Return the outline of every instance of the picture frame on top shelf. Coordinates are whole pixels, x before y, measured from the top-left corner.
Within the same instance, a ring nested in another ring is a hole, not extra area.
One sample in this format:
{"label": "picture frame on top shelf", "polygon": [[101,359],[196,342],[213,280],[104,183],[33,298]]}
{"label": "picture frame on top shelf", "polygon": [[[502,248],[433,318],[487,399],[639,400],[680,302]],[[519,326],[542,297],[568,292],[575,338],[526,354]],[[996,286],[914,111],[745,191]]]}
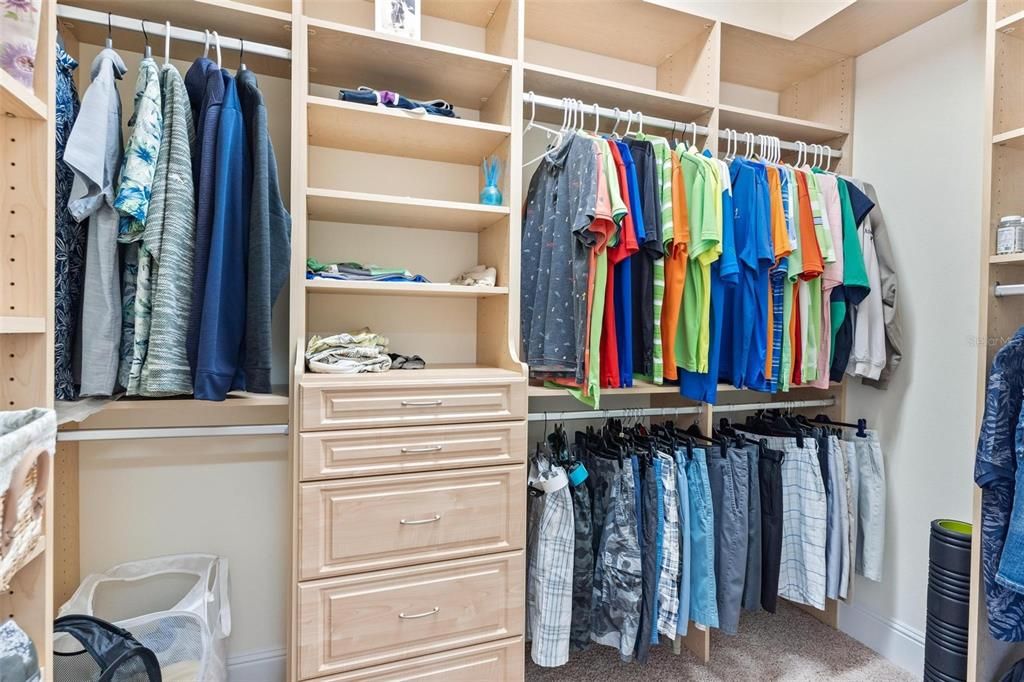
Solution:
{"label": "picture frame on top shelf", "polygon": [[375,0],[375,31],[397,35],[415,40],[419,40],[421,36],[421,6],[422,0]]}

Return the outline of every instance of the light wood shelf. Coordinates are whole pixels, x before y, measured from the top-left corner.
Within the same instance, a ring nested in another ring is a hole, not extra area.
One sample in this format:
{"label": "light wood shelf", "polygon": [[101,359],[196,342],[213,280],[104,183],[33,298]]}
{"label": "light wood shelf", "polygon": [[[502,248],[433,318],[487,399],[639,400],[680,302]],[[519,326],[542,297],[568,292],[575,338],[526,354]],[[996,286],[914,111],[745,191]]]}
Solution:
{"label": "light wood shelf", "polygon": [[309,145],[453,163],[477,165],[495,150],[511,133],[511,127],[464,119],[456,119],[433,115],[413,113],[406,110],[360,104],[312,96],[308,100],[308,123]]}
{"label": "light wood shelf", "polygon": [[[588,103],[596,103],[609,108],[619,107],[623,113],[630,109],[640,111],[647,115],[688,122],[706,117],[713,108],[713,104],[699,101],[683,96],[657,90],[649,89],[536,64],[524,64],[524,91],[554,97],[572,97]],[[561,120],[561,113],[538,107],[536,120]]]}
{"label": "light wood shelf", "polygon": [[481,298],[508,295],[508,287],[484,287],[457,285],[441,283],[385,282],[320,279],[306,280],[306,291],[310,293],[331,294],[351,294],[385,296],[399,296],[441,298]]}
{"label": "light wood shelf", "polygon": [[380,225],[465,232],[478,232],[508,216],[511,210],[504,206],[488,206],[480,204],[337,190],[311,188],[307,192],[307,212],[310,220],[359,224]]}
{"label": "light wood shelf", "polygon": [[[172,27],[217,31],[219,35],[283,47],[290,47],[292,17],[287,2],[262,2],[251,0],[170,0],[162,2],[151,0],[75,0],[70,4],[87,9],[130,17],[145,18],[146,22],[163,23],[170,20]],[[74,32],[79,41],[102,45],[107,33],[106,26],[75,23]],[[126,38],[133,33],[142,41],[141,34],[133,32],[115,32],[114,47],[124,47],[121,38]],[[163,39],[151,41],[154,54],[162,54]],[[175,50],[172,36],[172,56]],[[246,55],[247,64],[252,60]],[[179,45],[178,50],[186,49]]]}
{"label": "light wood shelf", "polygon": [[993,135],[993,145],[1004,146],[1019,149],[1024,149],[1024,127]]}
{"label": "light wood shelf", "polygon": [[417,41],[348,25],[308,18],[310,81],[331,86],[353,88],[364,85],[375,88],[397,91],[416,100],[442,96],[458,108],[479,109],[495,92],[512,67],[511,59],[428,41]]}
{"label": "light wood shelf", "polygon": [[0,316],[0,334],[27,334],[42,333],[46,331],[46,320],[42,317],[26,317]]}
{"label": "light wood shelf", "polygon": [[324,373],[303,372],[301,379],[301,385],[309,387],[336,385],[341,377],[347,382],[408,381],[411,377],[420,380],[464,379],[468,380],[493,378],[518,379],[522,377],[520,373],[488,365],[472,363],[430,363],[422,370],[391,370],[386,372],[339,375]]}
{"label": "light wood shelf", "polygon": [[19,118],[23,118],[39,120],[45,120],[47,115],[45,103],[28,88],[16,80],[5,71],[0,70],[0,112]]}
{"label": "light wood shelf", "polygon": [[780,92],[823,71],[847,58],[843,53],[730,25],[722,24],[721,81]]}
{"label": "light wood shelf", "polygon": [[[714,21],[642,0],[622,0],[614,2],[602,2],[591,11],[581,3],[562,0],[525,0],[525,34],[527,38],[587,52],[596,53],[631,62],[656,66],[709,29]],[[608,36],[611,31],[614,39],[604,40],[600,36]]]}
{"label": "light wood shelf", "polygon": [[849,131],[820,123],[723,104],[719,108],[719,129],[731,128],[735,130],[774,135],[786,140],[799,140],[809,143],[825,143],[848,135]]}
{"label": "light wood shelf", "polygon": [[197,426],[220,426],[285,423],[288,419],[289,399],[286,386],[274,386],[274,393],[262,394],[236,391],[228,394],[226,400],[218,402],[196,400],[189,396],[153,399],[149,398],[124,398],[110,401],[99,410],[80,422],[69,422],[63,403],[57,402],[58,423],[61,429],[151,428]]}
{"label": "light wood shelf", "polygon": [[1003,254],[991,255],[989,258],[989,264],[1003,264],[1024,263],[1024,253],[1013,253],[1009,254]]}

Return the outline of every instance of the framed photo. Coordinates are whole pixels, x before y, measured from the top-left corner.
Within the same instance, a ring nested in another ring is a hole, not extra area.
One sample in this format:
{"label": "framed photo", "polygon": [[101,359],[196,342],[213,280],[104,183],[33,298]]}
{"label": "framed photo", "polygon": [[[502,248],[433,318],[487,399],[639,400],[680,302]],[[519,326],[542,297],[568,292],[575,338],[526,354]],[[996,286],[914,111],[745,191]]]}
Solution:
{"label": "framed photo", "polygon": [[418,40],[420,39],[421,19],[421,0],[375,0],[375,30]]}

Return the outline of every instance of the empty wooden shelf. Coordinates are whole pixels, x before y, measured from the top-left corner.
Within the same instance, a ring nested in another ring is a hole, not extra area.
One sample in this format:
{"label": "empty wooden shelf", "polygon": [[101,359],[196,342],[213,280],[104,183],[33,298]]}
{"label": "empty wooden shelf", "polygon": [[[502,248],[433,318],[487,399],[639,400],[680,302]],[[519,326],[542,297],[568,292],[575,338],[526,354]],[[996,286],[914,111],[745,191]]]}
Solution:
{"label": "empty wooden shelf", "polygon": [[[723,104],[719,108],[719,129],[731,128],[740,132],[748,131],[757,134],[775,135],[784,140],[799,140],[809,143],[828,143],[848,134],[848,130],[816,122]],[[742,144],[742,135],[739,140]]]}
{"label": "empty wooden shelf", "polygon": [[0,112],[16,117],[42,120],[46,120],[46,104],[28,88],[16,80],[5,71],[0,70]]}
{"label": "empty wooden shelf", "polygon": [[42,317],[28,317],[0,316],[0,334],[24,334],[41,333],[46,331],[46,320]]}
{"label": "empty wooden shelf", "polygon": [[468,232],[478,232],[509,215],[509,207],[489,206],[471,203],[397,196],[340,190],[310,189],[307,193],[307,212],[310,220],[359,224],[382,225]]}

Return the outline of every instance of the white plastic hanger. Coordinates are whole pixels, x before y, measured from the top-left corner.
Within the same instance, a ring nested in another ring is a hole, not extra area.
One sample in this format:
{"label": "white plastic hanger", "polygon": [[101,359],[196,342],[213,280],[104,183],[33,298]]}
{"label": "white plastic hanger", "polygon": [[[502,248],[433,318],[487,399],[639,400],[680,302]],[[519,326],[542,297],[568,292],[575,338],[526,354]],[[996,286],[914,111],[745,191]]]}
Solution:
{"label": "white plastic hanger", "polygon": [[213,30],[212,34],[214,42],[216,53],[216,63],[218,68],[221,68],[222,62],[222,54],[220,41],[218,32]]}
{"label": "white plastic hanger", "polygon": [[631,134],[631,130],[633,119],[634,114],[631,109],[627,111],[628,118],[627,123],[627,128],[623,136],[624,138],[629,136]]}
{"label": "white plastic hanger", "polygon": [[698,128],[696,122],[691,122],[692,130],[692,134],[691,147],[697,149],[697,138]]}
{"label": "white plastic hanger", "polygon": [[593,110],[595,118],[595,123],[593,133],[595,137],[599,135],[600,117],[600,108],[598,104],[594,102],[593,106]]}
{"label": "white plastic hanger", "polygon": [[832,155],[832,150],[829,145],[825,145],[825,169],[826,173],[830,171],[831,167]]}
{"label": "white plastic hanger", "polygon": [[749,132],[744,133],[746,146],[745,151],[744,157],[748,159],[752,157],[754,142],[754,134]]}
{"label": "white plastic hanger", "polygon": [[[562,138],[562,132],[539,124],[535,123],[536,103],[534,91],[529,91],[527,95],[531,105],[531,112],[529,121],[524,129],[524,134],[530,130],[535,128],[544,131],[547,135],[549,140],[553,134],[556,138],[556,142],[552,145],[549,145],[541,155],[527,162],[523,163],[523,167],[529,166],[545,157],[549,152],[551,148],[555,148],[560,145]],[[563,112],[563,121],[565,115]]]}
{"label": "white plastic hanger", "polygon": [[167,66],[170,62],[170,48],[172,27],[170,21],[165,21],[165,35],[164,58],[164,65]]}
{"label": "white plastic hanger", "polygon": [[210,46],[211,40],[211,35],[209,30],[204,29],[205,36],[203,52],[203,57],[208,57],[209,53]]}

